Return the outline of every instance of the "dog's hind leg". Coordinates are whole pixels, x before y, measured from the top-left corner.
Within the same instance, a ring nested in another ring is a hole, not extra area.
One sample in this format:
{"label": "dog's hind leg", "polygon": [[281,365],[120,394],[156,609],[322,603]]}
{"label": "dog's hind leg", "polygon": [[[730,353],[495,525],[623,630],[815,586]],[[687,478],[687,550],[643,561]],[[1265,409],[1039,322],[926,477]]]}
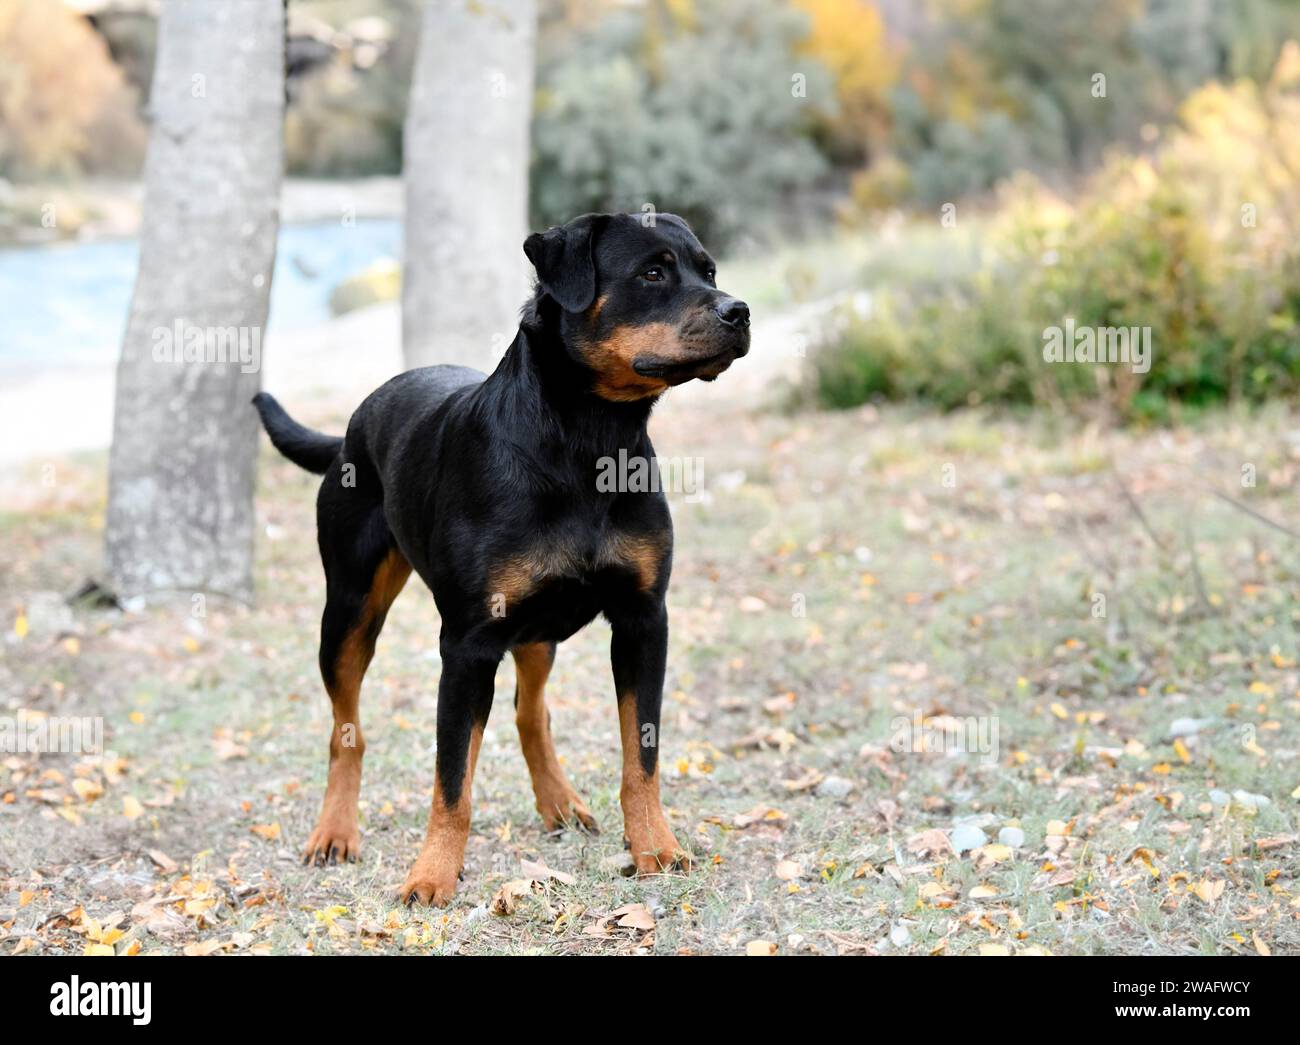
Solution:
{"label": "dog's hind leg", "polygon": [[322,488],[319,516],[321,550],[327,577],[327,602],[321,621],[320,670],[332,704],[333,725],[330,739],[328,781],[320,817],[304,851],[304,862],[333,863],[340,859],[356,860],[360,849],[357,806],[365,744],[359,718],[359,700],[361,684],[388,611],[412,571],[408,562],[396,547],[378,506],[371,507],[359,520],[338,502],[353,492]]}
{"label": "dog's hind leg", "polygon": [[593,833],[597,833],[597,825],[589,810],[568,780],[557,758],[550,729],[550,716],[544,700],[544,687],[554,660],[555,648],[554,643],[534,643],[514,647],[512,652],[516,667],[517,683],[515,699],[516,719],[521,744],[531,777],[537,808],[548,832],[573,822]]}

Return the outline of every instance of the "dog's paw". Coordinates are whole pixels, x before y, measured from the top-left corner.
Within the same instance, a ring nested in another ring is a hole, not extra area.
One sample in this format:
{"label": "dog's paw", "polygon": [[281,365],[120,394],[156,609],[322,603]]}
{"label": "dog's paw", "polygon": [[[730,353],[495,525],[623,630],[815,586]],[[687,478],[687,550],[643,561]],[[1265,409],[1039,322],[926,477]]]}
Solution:
{"label": "dog's paw", "polygon": [[575,826],[592,835],[599,835],[598,824],[588,808],[576,792],[570,789],[556,797],[538,798],[537,807],[547,832],[554,832],[569,826]]}
{"label": "dog's paw", "polygon": [[679,870],[688,873],[692,868],[695,857],[680,845],[665,824],[660,829],[650,832],[646,837],[632,840],[625,839],[625,843],[633,859],[637,875],[654,875]]}
{"label": "dog's paw", "polygon": [[427,850],[417,858],[398,894],[400,903],[410,906],[417,904],[445,907],[451,902],[455,894],[461,868]]}
{"label": "dog's paw", "polygon": [[303,864],[322,866],[341,862],[358,862],[360,855],[360,835],[355,821],[340,820],[336,822],[322,819],[313,831],[303,852]]}

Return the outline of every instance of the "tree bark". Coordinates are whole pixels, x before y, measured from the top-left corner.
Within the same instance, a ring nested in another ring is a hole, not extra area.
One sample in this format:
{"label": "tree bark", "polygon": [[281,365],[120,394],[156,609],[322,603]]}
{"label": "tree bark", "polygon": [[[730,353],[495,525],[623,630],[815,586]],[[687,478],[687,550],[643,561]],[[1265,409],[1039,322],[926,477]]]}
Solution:
{"label": "tree bark", "polygon": [[528,267],[521,247],[528,230],[529,127],[531,122],[537,13],[535,0],[426,0],[405,128],[404,159],[406,192],[405,263],[403,275],[403,347],[408,368],[442,362],[491,369],[514,337],[520,308],[528,292]]}
{"label": "tree bark", "polygon": [[145,196],[139,268],[118,368],[106,532],[106,562],[111,584],[120,596],[175,589],[251,599],[257,421],[250,400],[260,387],[261,350],[275,255],[283,158],[285,12],[283,0],[166,0],[162,8],[150,105],[152,126],[145,170]]}

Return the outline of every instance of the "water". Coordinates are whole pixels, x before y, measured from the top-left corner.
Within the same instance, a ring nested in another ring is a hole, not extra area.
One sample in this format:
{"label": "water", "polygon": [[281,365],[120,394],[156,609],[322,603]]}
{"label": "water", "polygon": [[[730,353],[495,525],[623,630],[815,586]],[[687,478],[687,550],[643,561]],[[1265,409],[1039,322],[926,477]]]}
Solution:
{"label": "water", "polygon": [[[60,366],[100,366],[116,362],[126,324],[139,254],[138,240],[116,240],[0,249],[0,373],[10,377]],[[383,258],[401,258],[401,222],[396,219],[359,220],[349,228],[335,221],[281,226],[267,322],[269,333],[312,326],[330,318],[328,298],[336,284]]]}

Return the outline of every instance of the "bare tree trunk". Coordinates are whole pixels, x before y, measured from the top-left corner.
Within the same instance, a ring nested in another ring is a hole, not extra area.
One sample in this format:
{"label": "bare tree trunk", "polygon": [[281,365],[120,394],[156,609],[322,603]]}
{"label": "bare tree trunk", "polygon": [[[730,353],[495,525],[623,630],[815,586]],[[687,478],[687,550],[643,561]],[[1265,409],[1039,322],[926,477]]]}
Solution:
{"label": "bare tree trunk", "polygon": [[261,349],[275,254],[283,155],[285,0],[164,0],[151,96],[152,127],[145,172],[145,197],[139,269],[118,368],[106,536],[107,567],[114,590],[125,595],[162,590],[210,591],[245,599],[251,598],[257,420],[249,402],[260,386]]}
{"label": "bare tree trunk", "polygon": [[446,361],[490,369],[510,342],[518,324],[518,311],[528,291],[528,269],[521,245],[527,234],[529,145],[537,13],[535,0],[427,0],[404,135],[406,202],[403,325],[404,356],[408,368]]}

